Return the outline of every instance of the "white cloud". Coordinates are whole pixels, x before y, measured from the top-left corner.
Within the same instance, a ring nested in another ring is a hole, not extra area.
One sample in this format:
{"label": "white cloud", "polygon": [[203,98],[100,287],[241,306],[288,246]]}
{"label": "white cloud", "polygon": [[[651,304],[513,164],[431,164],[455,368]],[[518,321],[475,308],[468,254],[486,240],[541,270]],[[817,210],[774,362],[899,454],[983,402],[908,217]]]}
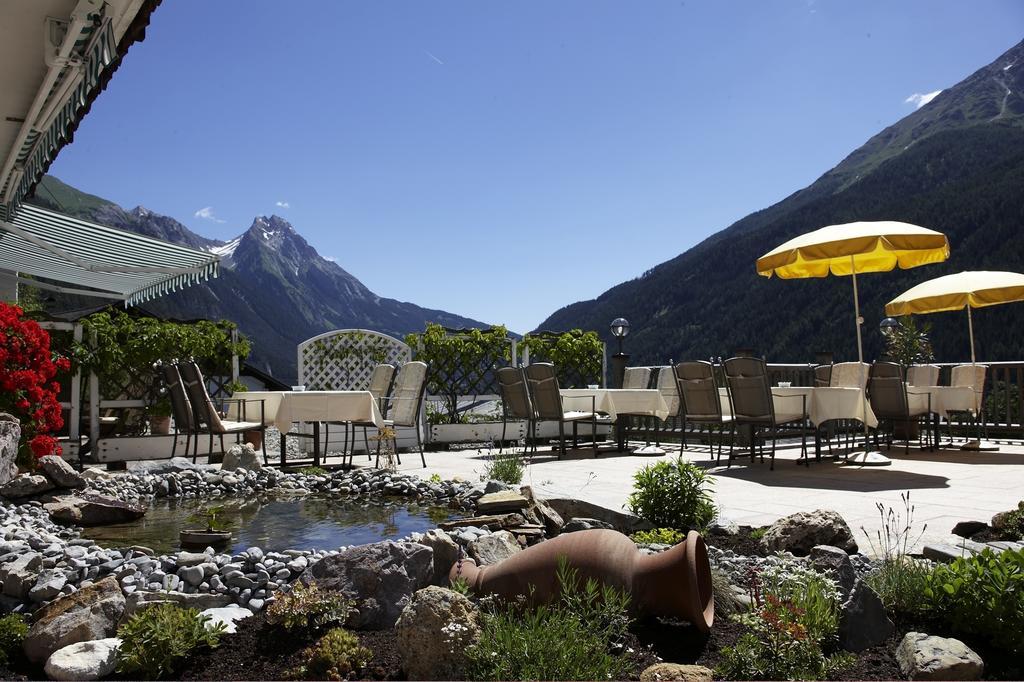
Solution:
{"label": "white cloud", "polygon": [[286,201],[277,201],[276,204],[277,207],[284,208],[286,209],[290,208],[290,203]]}
{"label": "white cloud", "polygon": [[916,109],[919,109],[929,103],[938,95],[943,91],[941,89],[926,94],[914,93],[905,100],[906,103],[914,104]]}
{"label": "white cloud", "polygon": [[224,223],[227,221],[217,218],[214,214],[212,206],[207,206],[196,211],[193,216],[217,223]]}

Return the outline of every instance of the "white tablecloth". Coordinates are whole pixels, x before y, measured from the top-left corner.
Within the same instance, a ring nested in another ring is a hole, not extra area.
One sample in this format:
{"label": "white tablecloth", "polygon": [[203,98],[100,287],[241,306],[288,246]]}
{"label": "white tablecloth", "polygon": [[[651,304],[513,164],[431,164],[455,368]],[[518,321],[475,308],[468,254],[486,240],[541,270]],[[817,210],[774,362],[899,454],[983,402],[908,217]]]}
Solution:
{"label": "white tablecloth", "polygon": [[[869,404],[865,403],[863,390],[853,387],[771,387],[775,412],[779,415],[799,414],[802,406],[799,396],[807,396],[806,405],[810,420],[816,426],[831,420],[855,420],[863,423],[866,419],[868,426],[874,427],[878,426],[878,421]],[[731,415],[731,409],[726,388],[720,388],[723,415]]]}
{"label": "white tablecloth", "polygon": [[[981,395],[976,396],[972,387],[966,386],[909,386],[908,391],[908,401],[914,401],[912,405],[921,398],[915,399],[911,393],[930,394],[931,398],[931,411],[936,414],[948,419],[950,412],[958,412],[963,411],[975,413],[981,401]],[[923,400],[927,400],[926,396]]]}
{"label": "white tablecloth", "polygon": [[[352,421],[371,422],[381,427],[384,421],[376,401],[368,391],[250,391],[238,394],[238,398],[250,401],[264,399],[264,424],[276,426],[282,433],[289,430],[293,422],[341,422]],[[259,418],[259,406],[250,402],[246,409],[246,420],[253,421]],[[232,402],[228,405],[230,419],[240,419],[239,404]]]}
{"label": "white tablecloth", "polygon": [[592,410],[591,397],[594,396],[593,409],[608,415],[613,419],[619,414],[654,416],[661,420],[667,419],[670,410],[660,392],[654,389],[561,389],[564,410],[588,411]]}

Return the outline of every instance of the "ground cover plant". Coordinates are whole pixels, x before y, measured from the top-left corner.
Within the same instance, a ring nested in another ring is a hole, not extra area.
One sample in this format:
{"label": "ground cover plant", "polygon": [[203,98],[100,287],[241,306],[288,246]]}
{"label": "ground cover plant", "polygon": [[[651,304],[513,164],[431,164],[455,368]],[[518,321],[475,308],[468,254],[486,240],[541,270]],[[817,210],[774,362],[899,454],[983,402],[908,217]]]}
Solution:
{"label": "ground cover plant", "polygon": [[6,666],[11,660],[19,654],[22,643],[29,629],[28,625],[22,615],[12,613],[0,618],[0,665]]}
{"label": "ground cover plant", "polygon": [[680,458],[670,461],[662,461],[644,467],[634,474],[634,488],[627,501],[630,511],[657,526],[684,531],[691,529],[704,531],[715,516],[716,509],[711,496],[712,482],[703,469]]}
{"label": "ground cover plant", "polygon": [[812,679],[828,679],[853,660],[851,656],[841,653],[831,653],[836,645],[839,620],[839,591],[830,578],[797,564],[774,565],[751,577],[752,609],[733,618],[749,628],[732,646],[722,649],[722,659],[715,671],[726,679],[775,680]]}
{"label": "ground cover plant", "polygon": [[673,545],[682,542],[686,539],[686,533],[673,528],[655,528],[650,530],[642,530],[634,533],[630,536],[637,544],[664,544]]}
{"label": "ground cover plant", "polygon": [[320,680],[346,680],[351,673],[360,671],[371,659],[373,653],[359,644],[359,640],[353,633],[339,627],[330,630],[312,646],[303,651],[302,656],[305,662],[290,673],[294,678]]}
{"label": "ground cover plant", "polygon": [[588,680],[627,679],[636,666],[628,653],[613,653],[621,647],[629,629],[628,595],[590,579],[585,581],[563,560],[557,568],[560,594],[551,604],[533,605],[525,598],[516,603],[491,603],[486,605],[483,614],[483,630],[480,640],[467,650],[471,680]]}
{"label": "ground cover plant", "polygon": [[173,603],[157,604],[134,614],[118,629],[118,637],[122,640],[118,670],[123,673],[138,674],[148,679],[157,679],[172,672],[179,663],[195,649],[202,647],[216,647],[225,628],[221,623],[210,625],[210,617],[201,615],[195,608],[182,608]]}
{"label": "ground cover plant", "polygon": [[488,459],[481,475],[482,480],[497,480],[512,485],[520,485],[526,467],[521,458],[514,453],[498,453]]}
{"label": "ground cover plant", "polygon": [[288,593],[278,596],[267,609],[267,619],[269,623],[281,626],[287,630],[297,630],[316,631],[325,627],[344,623],[354,608],[352,602],[339,593],[321,590],[315,583],[307,586],[297,582]]}
{"label": "ground cover plant", "polygon": [[987,549],[975,555],[956,559],[952,563],[939,565],[930,573],[925,595],[930,599],[933,610],[953,631],[991,644],[1013,656],[1024,654],[1024,563],[1024,550],[1005,550],[999,553]]}

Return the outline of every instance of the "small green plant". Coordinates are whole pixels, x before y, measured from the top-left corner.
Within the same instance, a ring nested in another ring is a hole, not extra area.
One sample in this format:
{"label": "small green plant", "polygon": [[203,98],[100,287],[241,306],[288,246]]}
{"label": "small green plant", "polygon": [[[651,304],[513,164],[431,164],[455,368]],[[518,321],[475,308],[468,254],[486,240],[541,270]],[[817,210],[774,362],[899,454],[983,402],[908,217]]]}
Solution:
{"label": "small green plant", "polygon": [[901,495],[903,513],[876,503],[882,523],[874,538],[862,527],[873,552],[878,558],[875,568],[865,578],[868,585],[876,592],[890,614],[898,622],[911,621],[924,614],[928,607],[928,600],[924,598],[924,591],[928,585],[931,567],[927,562],[913,558],[909,554],[927,528],[926,523],[918,534],[913,531],[914,506],[911,502],[909,491]]}
{"label": "small green plant", "polygon": [[521,483],[525,469],[525,463],[514,453],[500,453],[493,456],[487,463],[481,476],[481,480],[498,480],[511,485],[517,485]]}
{"label": "small green plant", "polygon": [[703,469],[677,457],[674,461],[662,461],[645,467],[634,473],[634,488],[627,501],[628,509],[658,527],[672,528],[683,531],[694,529],[703,531],[714,518],[716,510],[711,495],[712,482]]}
{"label": "small green plant", "polygon": [[7,665],[15,654],[20,650],[23,641],[29,629],[28,625],[22,615],[11,613],[0,618],[0,665]]}
{"label": "small green plant", "polygon": [[306,662],[297,669],[290,671],[289,676],[302,679],[327,680],[347,680],[350,674],[361,670],[372,659],[372,652],[360,645],[357,636],[341,627],[330,630],[313,645],[302,652],[302,659]]}
{"label": "small green plant", "polygon": [[909,366],[916,363],[931,363],[934,359],[934,352],[928,335],[931,328],[930,323],[925,322],[919,330],[913,316],[907,315],[900,318],[900,325],[891,329],[886,334],[886,351],[897,362],[905,366]]}
{"label": "small green plant", "polygon": [[761,540],[765,535],[769,527],[765,526],[763,527],[753,528],[750,532],[751,538],[755,540]]}
{"label": "small green plant", "polygon": [[439,473],[434,472],[429,478],[430,483],[441,484],[443,480]]}
{"label": "small green plant", "polygon": [[467,650],[471,668],[469,679],[490,680],[592,680],[625,679],[631,675],[634,664],[628,653],[620,655],[610,653],[613,648],[621,645],[630,623],[628,616],[628,596],[616,589],[598,584],[594,579],[582,581],[564,560],[559,562],[558,575],[561,595],[551,603],[532,607],[525,598],[518,603],[492,605],[483,613],[483,626],[480,640]]}
{"label": "small green plant", "polygon": [[206,531],[211,532],[221,531],[228,528],[228,523],[223,519],[225,508],[223,505],[217,505],[204,508],[192,514],[188,517],[188,521],[192,523],[200,523],[206,526]]}
{"label": "small green plant", "polygon": [[299,469],[298,473],[308,476],[326,476],[330,473],[325,469],[318,466],[307,466]]}
{"label": "small green plant", "polygon": [[118,637],[122,640],[118,671],[126,673],[138,673],[149,679],[156,679],[173,671],[175,665],[195,649],[202,646],[216,647],[225,628],[224,624],[209,625],[210,617],[201,615],[195,608],[184,609],[172,604],[158,604],[132,615],[118,630]]}
{"label": "small green plant", "polygon": [[1024,569],[1024,550],[1005,550],[997,554],[989,548],[975,555],[956,559],[951,563],[936,566],[930,575],[928,587],[923,591],[937,614],[955,631],[990,643],[1012,655],[1024,654]]}
{"label": "small green plant", "polygon": [[686,538],[686,533],[672,528],[654,528],[656,529],[637,531],[630,536],[637,544],[661,544],[674,545],[684,541]]}
{"label": "small green plant", "polygon": [[469,582],[463,577],[460,576],[451,581],[450,588],[453,591],[463,595],[464,596],[469,596],[471,592]]}
{"label": "small green plant", "polygon": [[298,581],[289,593],[278,596],[267,609],[267,619],[269,623],[282,625],[288,631],[302,630],[315,631],[326,627],[344,623],[352,611],[353,604],[340,593],[322,590],[314,583],[307,586]]}
{"label": "small green plant", "polygon": [[750,628],[732,647],[722,648],[722,660],[715,673],[726,679],[775,680],[827,679],[853,659],[846,654],[825,655],[825,651],[835,643],[838,627],[838,590],[831,579],[790,561],[767,568],[753,576],[751,583],[752,611],[733,617]]}

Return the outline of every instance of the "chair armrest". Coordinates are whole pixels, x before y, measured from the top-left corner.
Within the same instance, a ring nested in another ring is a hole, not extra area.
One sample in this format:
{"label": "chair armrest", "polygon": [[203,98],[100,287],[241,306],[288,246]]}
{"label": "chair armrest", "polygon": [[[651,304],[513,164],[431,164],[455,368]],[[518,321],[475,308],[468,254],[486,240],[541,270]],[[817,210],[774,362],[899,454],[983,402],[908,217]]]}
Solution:
{"label": "chair armrest", "polygon": [[259,424],[265,424],[265,399],[239,398],[231,398],[222,400],[222,404],[226,405],[230,403],[238,403],[240,411],[240,421],[248,421],[246,415],[247,407],[247,403],[259,403],[260,409],[260,417]]}

